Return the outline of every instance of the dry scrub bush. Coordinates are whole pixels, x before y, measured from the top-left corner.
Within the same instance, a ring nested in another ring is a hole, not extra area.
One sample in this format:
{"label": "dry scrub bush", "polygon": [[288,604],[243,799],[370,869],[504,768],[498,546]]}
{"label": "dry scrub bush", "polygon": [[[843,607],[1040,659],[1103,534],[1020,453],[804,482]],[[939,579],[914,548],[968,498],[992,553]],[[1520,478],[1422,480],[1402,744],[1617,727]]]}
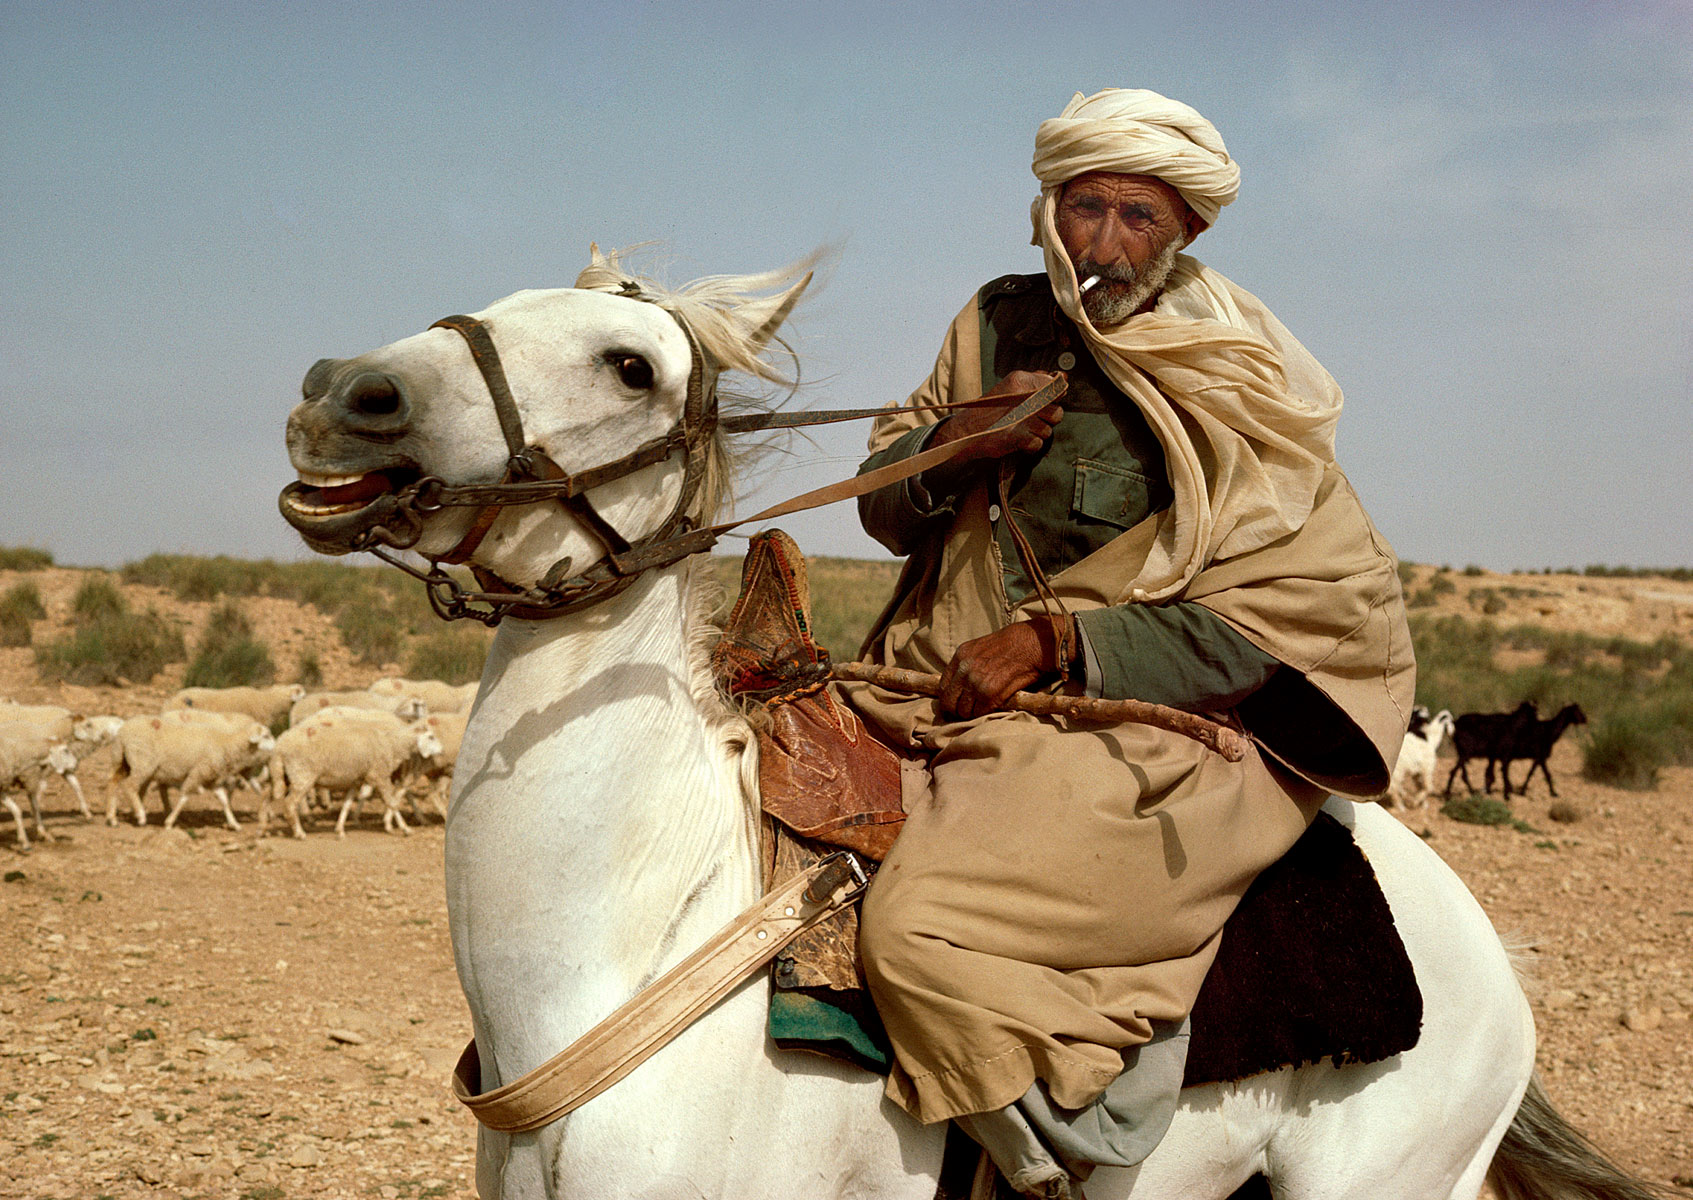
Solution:
{"label": "dry scrub bush", "polygon": [[490,634],[480,625],[461,624],[423,636],[413,646],[407,666],[407,675],[416,679],[433,679],[456,685],[470,682],[480,678],[490,642]]}
{"label": "dry scrub bush", "polygon": [[53,566],[53,555],[47,551],[31,547],[0,547],[0,570],[32,571]]}
{"label": "dry scrub bush", "polygon": [[92,686],[108,686],[149,682],[168,662],[181,661],[186,653],[180,632],[155,612],[132,613],[112,583],[97,576],[83,583],[72,604],[75,627],[71,633],[35,649],[36,669],[43,682],[64,682]]}
{"label": "dry scrub bush", "polygon": [[47,614],[34,581],[25,581],[10,588],[0,600],[0,646],[18,647],[31,645],[32,640],[32,621],[44,618]]}
{"label": "dry scrub bush", "polygon": [[212,612],[184,678],[184,686],[200,687],[265,686],[275,679],[275,670],[267,648],[254,637],[251,625],[233,601],[227,601]]}
{"label": "dry scrub bush", "polygon": [[106,576],[97,574],[90,576],[82,582],[74,596],[72,606],[72,618],[79,625],[127,613],[129,607],[118,589]]}

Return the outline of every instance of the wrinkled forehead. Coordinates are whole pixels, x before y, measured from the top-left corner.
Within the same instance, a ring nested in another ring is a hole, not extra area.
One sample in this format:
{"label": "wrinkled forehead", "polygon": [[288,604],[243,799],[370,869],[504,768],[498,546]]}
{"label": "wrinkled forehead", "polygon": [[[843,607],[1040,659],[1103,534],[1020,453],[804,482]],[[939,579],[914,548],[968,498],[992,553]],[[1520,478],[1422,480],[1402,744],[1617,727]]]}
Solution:
{"label": "wrinkled forehead", "polygon": [[1112,201],[1131,199],[1162,201],[1176,212],[1185,216],[1190,209],[1178,189],[1159,177],[1147,174],[1131,174],[1103,171],[1089,171],[1076,176],[1063,184],[1062,198],[1072,198],[1083,195],[1093,195]]}

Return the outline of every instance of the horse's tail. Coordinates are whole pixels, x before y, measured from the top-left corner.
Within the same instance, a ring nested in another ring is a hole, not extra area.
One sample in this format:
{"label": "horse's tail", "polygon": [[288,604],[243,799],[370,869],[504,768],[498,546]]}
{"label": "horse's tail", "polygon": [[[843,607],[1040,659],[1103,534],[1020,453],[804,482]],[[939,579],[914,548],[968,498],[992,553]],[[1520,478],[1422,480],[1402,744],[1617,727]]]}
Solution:
{"label": "horse's tail", "polygon": [[1606,1158],[1588,1138],[1567,1123],[1550,1102],[1536,1073],[1531,1079],[1517,1113],[1498,1147],[1486,1179],[1500,1200],[1664,1200],[1670,1192],[1629,1174]]}

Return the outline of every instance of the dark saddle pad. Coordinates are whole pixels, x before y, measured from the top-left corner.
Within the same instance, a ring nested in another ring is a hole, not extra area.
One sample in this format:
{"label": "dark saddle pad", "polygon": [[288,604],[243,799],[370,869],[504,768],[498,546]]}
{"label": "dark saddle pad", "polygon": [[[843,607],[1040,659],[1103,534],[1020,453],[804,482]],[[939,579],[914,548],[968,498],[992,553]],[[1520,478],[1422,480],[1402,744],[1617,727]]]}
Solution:
{"label": "dark saddle pad", "polygon": [[[1329,1059],[1338,1065],[1382,1061],[1417,1044],[1423,1004],[1411,965],[1373,870],[1345,826],[1322,813],[1292,849],[1254,881],[1225,927],[1219,953],[1195,1003],[1184,1086],[1196,1086]],[[873,739],[847,708],[822,691],[828,655],[812,641],[803,557],[786,534],[774,531],[753,538],[743,569],[743,588],[715,656],[720,682],[733,696],[767,705],[759,715],[768,876],[780,882],[840,846],[880,861],[902,824],[899,756]],[[825,1053],[885,1073],[891,1060],[887,1039],[858,972],[856,910],[851,908],[792,943],[776,960],[769,1029],[779,1046]]]}

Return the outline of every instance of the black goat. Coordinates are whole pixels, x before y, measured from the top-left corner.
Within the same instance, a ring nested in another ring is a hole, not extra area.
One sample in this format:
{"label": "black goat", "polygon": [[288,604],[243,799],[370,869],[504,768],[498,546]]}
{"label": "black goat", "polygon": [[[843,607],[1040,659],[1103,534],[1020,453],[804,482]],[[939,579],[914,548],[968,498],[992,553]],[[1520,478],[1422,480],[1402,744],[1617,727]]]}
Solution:
{"label": "black goat", "polygon": [[1565,706],[1549,720],[1534,720],[1519,729],[1510,744],[1509,751],[1501,766],[1505,798],[1512,794],[1508,771],[1510,762],[1519,759],[1531,759],[1531,765],[1517,792],[1526,794],[1527,785],[1537,767],[1544,776],[1551,796],[1555,798],[1557,794],[1547,767],[1547,760],[1552,748],[1570,725],[1587,723],[1587,717],[1578,704],[1573,703]]}
{"label": "black goat", "polygon": [[[1461,771],[1467,790],[1475,791],[1467,772],[1467,761],[1473,758],[1486,758],[1487,764],[1484,779],[1484,792],[1490,792],[1496,764],[1507,760],[1521,730],[1536,723],[1537,712],[1532,702],[1525,701],[1509,713],[1466,713],[1456,718],[1452,738],[1458,760],[1448,777],[1442,796],[1449,797],[1454,779]],[[1508,776],[1504,786],[1509,797]]]}

